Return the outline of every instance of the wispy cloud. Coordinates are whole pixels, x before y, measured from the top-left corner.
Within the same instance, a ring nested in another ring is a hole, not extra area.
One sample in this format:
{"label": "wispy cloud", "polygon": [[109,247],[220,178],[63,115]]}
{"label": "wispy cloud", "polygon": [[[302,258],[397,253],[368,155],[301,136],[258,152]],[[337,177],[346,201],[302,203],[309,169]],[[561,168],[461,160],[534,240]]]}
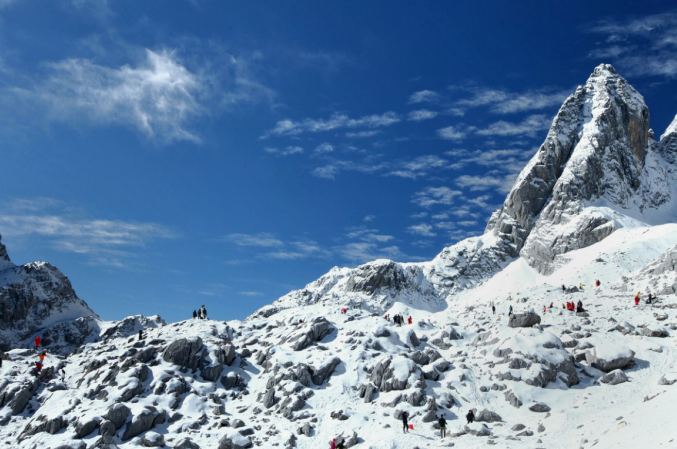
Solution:
{"label": "wispy cloud", "polygon": [[383,131],[377,130],[371,130],[371,131],[349,132],[346,133],[346,137],[351,138],[367,138],[375,136],[381,133]]}
{"label": "wispy cloud", "polygon": [[472,94],[471,98],[462,99],[455,102],[456,106],[462,108],[474,108],[482,106],[488,106],[490,112],[500,114],[509,114],[534,110],[538,110],[556,106],[560,106],[571,92],[566,90],[551,88],[545,88],[534,90],[530,90],[523,92],[513,92],[501,89],[494,89],[483,87],[470,86],[459,88],[465,90]]}
{"label": "wispy cloud", "polygon": [[636,76],[661,76],[669,78],[677,77],[677,13],[670,12],[661,14],[650,15],[625,21],[620,21],[609,19],[588,25],[585,31],[606,36],[605,42],[598,43],[599,47],[588,52],[588,57],[592,59],[610,59],[628,74]]}
{"label": "wispy cloud", "polygon": [[534,137],[536,136],[538,132],[549,128],[552,120],[543,114],[529,116],[519,123],[500,121],[491,124],[486,128],[477,130],[476,133],[480,135],[491,136],[495,135],[502,136],[513,136],[524,135]]}
{"label": "wispy cloud", "polygon": [[407,229],[407,232],[417,235],[427,237],[433,237],[437,235],[436,233],[432,232],[433,227],[430,225],[425,223],[421,223],[421,224],[409,226]]}
{"label": "wispy cloud", "polygon": [[331,144],[327,143],[322,143],[315,148],[315,152],[318,153],[329,153],[334,151],[334,147]]}
{"label": "wispy cloud", "polygon": [[435,118],[438,114],[438,112],[437,112],[424,109],[420,110],[412,111],[408,114],[408,120],[417,122],[421,121],[428,120]]}
{"label": "wispy cloud", "polygon": [[425,177],[432,171],[438,169],[451,169],[458,168],[457,164],[452,164],[447,160],[434,155],[429,155],[427,156],[421,156],[409,161],[401,161],[395,165],[395,169],[389,172],[388,175],[401,177],[405,178],[416,179],[420,177]]}
{"label": "wispy cloud", "polygon": [[19,200],[3,206],[0,216],[0,228],[6,238],[20,238],[32,235],[38,235],[48,239],[57,250],[90,255],[90,262],[107,264],[113,266],[124,266],[124,260],[130,256],[131,248],[142,247],[156,239],[176,239],[176,234],[160,224],[106,219],[89,218],[84,211],[68,207],[62,202],[47,198],[32,200]]}
{"label": "wispy cloud", "polygon": [[289,146],[281,150],[277,148],[271,147],[266,147],[264,150],[265,152],[279,156],[287,156],[295,154],[300,154],[304,152],[303,147],[293,146]]}
{"label": "wispy cloud", "polygon": [[267,233],[250,234],[234,233],[228,235],[223,238],[224,241],[227,241],[239,246],[275,247],[284,246],[284,243],[280,240],[276,238],[271,234]]}
{"label": "wispy cloud", "polygon": [[252,297],[264,296],[265,295],[261,292],[255,291],[242,291],[238,293],[241,295]]}
{"label": "wispy cloud", "polygon": [[375,128],[388,126],[401,121],[399,115],[394,112],[387,112],[379,115],[377,114],[365,116],[357,119],[353,119],[344,114],[336,113],[326,120],[320,119],[313,119],[307,118],[297,122],[289,119],[278,121],[275,127],[261,136],[265,138],[271,135],[276,135],[280,136],[287,135],[298,135],[307,132],[315,133],[329,131],[344,128]]}
{"label": "wispy cloud", "polygon": [[412,202],[417,205],[423,207],[428,208],[434,205],[449,205],[453,203],[455,197],[463,195],[461,191],[452,190],[447,187],[429,187],[424,190],[416,193],[413,197]]}
{"label": "wispy cloud", "polygon": [[472,191],[487,190],[502,186],[503,180],[489,176],[478,176],[462,175],[456,179],[455,183],[459,186],[464,188],[468,188]]}
{"label": "wispy cloud", "polygon": [[439,137],[446,140],[459,141],[466,137],[466,132],[454,126],[449,126],[444,128],[436,130]]}
{"label": "wispy cloud", "polygon": [[414,93],[409,97],[408,102],[410,104],[415,104],[427,102],[434,102],[438,100],[440,96],[437,92],[428,90],[423,90]]}

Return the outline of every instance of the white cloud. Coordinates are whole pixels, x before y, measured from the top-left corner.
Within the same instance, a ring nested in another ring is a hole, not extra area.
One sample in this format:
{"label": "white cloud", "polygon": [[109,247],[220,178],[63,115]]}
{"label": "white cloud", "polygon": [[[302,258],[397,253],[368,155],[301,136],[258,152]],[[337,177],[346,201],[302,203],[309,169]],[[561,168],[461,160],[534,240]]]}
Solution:
{"label": "white cloud", "polygon": [[40,198],[35,200],[19,200],[4,207],[0,219],[0,227],[4,236],[10,238],[19,238],[31,235],[39,235],[51,240],[56,249],[65,251],[91,255],[93,263],[105,263],[112,266],[123,266],[125,258],[131,255],[125,248],[142,247],[151,241],[157,239],[173,239],[177,236],[164,226],[153,223],[144,223],[116,220],[86,218],[84,212],[66,207],[62,202],[47,198]]}
{"label": "white cloud", "polygon": [[38,94],[49,106],[51,119],[61,121],[79,121],[101,124],[117,123],[131,126],[150,138],[168,142],[179,140],[199,141],[199,139],[187,126],[195,118],[206,113],[198,98],[205,89],[205,81],[182,65],[172,53],[165,51],[157,53],[146,49],[144,61],[136,67],[126,65],[116,69],[96,64],[90,60],[70,59],[47,65],[52,75],[45,84],[39,87]]}
{"label": "white cloud", "polygon": [[346,137],[351,138],[366,138],[375,136],[381,133],[383,131],[377,130],[373,130],[369,131],[351,132],[346,133]]}
{"label": "white cloud", "polygon": [[457,178],[455,182],[457,185],[463,188],[468,188],[472,191],[485,190],[501,187],[504,180],[496,178],[492,176],[476,176],[464,175]]}
{"label": "white cloud", "polygon": [[389,235],[382,234],[381,235],[377,229],[370,229],[363,226],[358,227],[348,228],[349,232],[345,236],[352,240],[357,239],[365,242],[384,243],[394,239],[394,237]]}
{"label": "white cloud", "polygon": [[279,156],[287,156],[295,154],[300,154],[304,151],[302,147],[294,146],[289,146],[281,150],[277,148],[267,147],[264,150],[265,152]]}
{"label": "white cloud", "polygon": [[260,292],[254,291],[242,291],[238,293],[245,296],[255,297],[258,296],[263,296],[264,294]]}
{"label": "white cloud", "polygon": [[467,220],[463,221],[458,221],[457,224],[464,227],[473,226],[477,225],[477,221],[473,220]]}
{"label": "white cloud", "polygon": [[413,93],[409,98],[408,103],[413,104],[427,102],[433,102],[437,101],[441,96],[436,92],[428,90],[423,90]]}
{"label": "white cloud", "polygon": [[420,121],[427,120],[435,118],[438,114],[437,112],[423,109],[421,110],[411,111],[408,115],[408,120],[413,121]]}
{"label": "white cloud", "polygon": [[538,132],[549,128],[551,124],[551,120],[545,114],[539,114],[537,115],[532,115],[526,118],[521,122],[517,123],[502,121],[500,121],[493,123],[486,128],[477,130],[476,133],[480,135],[491,135],[508,136],[525,135],[534,137]]}
{"label": "white cloud", "polygon": [[468,202],[475,204],[480,207],[486,208],[490,205],[486,202],[491,199],[491,195],[484,195],[473,199],[469,199]]}
{"label": "white cloud", "polygon": [[396,176],[405,178],[414,179],[427,176],[430,171],[437,169],[448,169],[455,168],[457,167],[446,160],[434,155],[429,155],[427,156],[420,156],[411,161],[403,161],[395,165],[395,170],[388,173],[389,176]]}
{"label": "white cloud", "polygon": [[462,192],[452,190],[447,187],[429,187],[424,190],[415,194],[412,200],[413,203],[419,206],[427,208],[437,204],[448,205],[452,204],[454,197],[462,195]]}
{"label": "white cloud", "polygon": [[365,116],[358,119],[351,119],[347,115],[338,113],[333,114],[328,120],[306,118],[299,122],[295,122],[288,119],[278,121],[275,127],[264,134],[264,138],[270,135],[297,135],[306,132],[322,132],[345,128],[375,128],[388,126],[401,121],[399,115],[390,111],[379,115],[377,114]]}
{"label": "white cloud", "polygon": [[330,164],[322,167],[318,167],[312,170],[311,173],[314,176],[327,179],[331,179],[333,180],[340,170],[339,166]]}
{"label": "white cloud", "polygon": [[459,141],[466,137],[466,132],[463,131],[453,126],[450,126],[437,130],[437,133],[440,138],[447,140]]}
{"label": "white cloud", "polygon": [[437,235],[436,233],[432,232],[433,227],[430,225],[425,223],[421,223],[421,224],[409,226],[407,229],[407,232],[417,235],[428,237],[433,237]]}
{"label": "white cloud", "polygon": [[472,87],[460,89],[467,90],[474,95],[470,98],[457,100],[456,105],[462,108],[474,108],[482,106],[489,106],[489,110],[494,113],[503,114],[507,114],[542,109],[550,107],[560,106],[571,92],[567,91],[548,88],[527,91],[519,93],[499,89],[483,88]]}
{"label": "white cloud", "polygon": [[368,222],[372,221],[377,217],[374,215],[368,215],[364,217],[363,221]]}
{"label": "white cloud", "polygon": [[267,233],[261,233],[253,235],[238,233],[230,234],[224,237],[224,240],[231,242],[239,246],[275,247],[284,246],[284,243],[280,240],[276,238],[271,234]]}
{"label": "white cloud", "polygon": [[323,143],[321,144],[315,148],[315,152],[318,153],[326,153],[333,152],[334,150],[333,146],[328,143]]}

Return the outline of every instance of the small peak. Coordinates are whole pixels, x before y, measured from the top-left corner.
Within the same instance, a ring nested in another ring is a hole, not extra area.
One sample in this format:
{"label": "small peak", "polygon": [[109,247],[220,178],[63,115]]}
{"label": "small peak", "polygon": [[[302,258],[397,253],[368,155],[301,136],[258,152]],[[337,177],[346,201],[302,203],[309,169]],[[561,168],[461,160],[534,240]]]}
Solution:
{"label": "small peak", "polygon": [[592,76],[598,77],[603,76],[601,77],[606,77],[614,75],[617,75],[617,71],[615,70],[611,64],[601,64],[595,68],[593,73]]}
{"label": "small peak", "polygon": [[661,135],[660,140],[663,140],[665,137],[677,132],[677,114],[664,133]]}

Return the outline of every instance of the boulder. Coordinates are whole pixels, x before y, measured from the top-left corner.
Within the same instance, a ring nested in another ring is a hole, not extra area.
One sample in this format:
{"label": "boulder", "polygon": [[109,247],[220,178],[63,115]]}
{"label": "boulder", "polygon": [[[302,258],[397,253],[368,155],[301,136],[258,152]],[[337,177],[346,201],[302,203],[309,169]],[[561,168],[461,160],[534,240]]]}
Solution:
{"label": "boulder", "polygon": [[407,343],[408,343],[413,347],[418,347],[421,343],[413,329],[410,329],[407,334]]}
{"label": "boulder", "polygon": [[490,423],[503,421],[502,420],[501,416],[494,412],[485,409],[475,415],[475,420],[479,422],[486,422]]}
{"label": "boulder", "polygon": [[656,328],[651,328],[647,326],[647,327],[642,328],[640,334],[643,336],[651,337],[662,338],[668,337],[668,332],[663,328],[658,327]]}
{"label": "boulder", "polygon": [[487,426],[483,424],[479,423],[470,423],[464,427],[465,434],[470,434],[476,436],[490,436],[491,432]]}
{"label": "boulder", "polygon": [[541,402],[537,402],[529,407],[529,410],[533,412],[541,413],[545,413],[551,411],[550,407],[546,404]]}
{"label": "boulder", "polygon": [[520,431],[526,428],[526,426],[522,424],[516,424],[510,429],[513,431]]}
{"label": "boulder", "polygon": [[139,435],[144,432],[149,430],[153,427],[155,419],[157,416],[154,409],[149,408],[145,408],[138,414],[133,417],[132,421],[127,424],[121,440],[125,441]]}
{"label": "boulder", "polygon": [[320,386],[329,378],[341,361],[338,357],[335,357],[330,360],[322,364],[320,367],[316,368],[312,366],[309,367],[310,377],[314,384]]}
{"label": "boulder", "polygon": [[178,442],[173,448],[174,449],[200,449],[200,446],[196,443],[195,443],[188,438],[184,438]]}
{"label": "boulder", "polygon": [[409,355],[409,358],[417,364],[420,365],[427,365],[430,361],[430,357],[424,352],[420,351],[416,351]]}
{"label": "boulder", "polygon": [[275,388],[271,388],[266,391],[266,392],[263,397],[262,401],[263,405],[267,408],[271,408],[273,406],[277,403],[279,399],[275,397]]}
{"label": "boulder", "polygon": [[603,345],[599,345],[586,351],[585,355],[587,363],[592,367],[604,372],[608,373],[617,369],[621,369],[627,366],[633,359],[635,354],[632,350],[610,343],[606,343]]}
{"label": "boulder", "polygon": [[377,337],[389,337],[391,334],[384,324],[379,324],[381,325],[376,326],[373,331],[373,335]]}
{"label": "boulder", "polygon": [[615,385],[629,381],[626,375],[622,370],[618,369],[603,376],[599,379],[600,382],[611,385]]}
{"label": "boulder", "polygon": [[115,430],[120,429],[125,422],[130,413],[130,409],[123,404],[117,403],[111,405],[101,417],[113,423]]}
{"label": "boulder", "polygon": [[[224,350],[224,355],[225,361],[224,361],[226,365],[230,366],[236,357],[235,347],[231,344],[226,344]],[[246,350],[249,355],[251,355],[251,351],[247,349]],[[245,350],[243,350],[243,355],[244,357],[244,352]]]}
{"label": "boulder", "polygon": [[103,419],[105,420],[102,420],[99,426],[99,434],[102,436],[114,436],[116,430],[115,425],[113,422]]}
{"label": "boulder", "polygon": [[243,449],[250,448],[254,445],[249,439],[242,435],[237,431],[228,431],[219,441],[218,449]]}
{"label": "boulder", "polygon": [[524,328],[531,327],[541,322],[541,317],[536,313],[532,311],[527,312],[519,314],[514,314],[510,316],[508,326],[514,328],[520,327]]}
{"label": "boulder", "polygon": [[33,394],[29,388],[24,387],[17,393],[9,404],[10,409],[12,410],[12,414],[15,415],[22,413],[30,401]]}
{"label": "boulder", "polygon": [[197,354],[202,348],[203,343],[201,338],[197,337],[189,340],[185,338],[174,341],[166,348],[163,354],[163,358],[166,362],[186,368],[196,369],[198,361]]}
{"label": "boulder", "polygon": [[164,447],[165,444],[163,435],[156,432],[149,431],[142,438],[142,445],[145,447]]}
{"label": "boulder", "polygon": [[342,443],[347,447],[351,447],[357,444],[358,440],[358,438],[357,434],[354,430],[351,435],[348,437],[343,436],[343,434],[340,435],[336,438],[336,442],[338,446],[341,442]]}

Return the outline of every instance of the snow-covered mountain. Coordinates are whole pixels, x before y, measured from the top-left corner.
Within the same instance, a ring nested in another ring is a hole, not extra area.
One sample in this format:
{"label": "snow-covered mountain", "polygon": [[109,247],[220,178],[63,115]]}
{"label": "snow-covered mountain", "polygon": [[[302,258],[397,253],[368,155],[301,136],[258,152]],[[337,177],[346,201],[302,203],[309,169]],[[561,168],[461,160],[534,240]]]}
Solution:
{"label": "snow-covered mountain", "polygon": [[[675,223],[677,118],[656,143],[644,100],[610,65],[602,65],[563,103],[541,148],[523,170],[501,208],[492,215],[484,234],[447,247],[431,262],[409,264],[380,259],[354,268],[335,268],[306,287],[286,295],[242,321],[189,320],[168,325],[158,317],[133,317],[105,324],[75,295],[65,276],[46,263],[14,267],[0,245],[1,284],[26,293],[13,303],[17,293],[3,293],[2,322],[10,309],[27,332],[21,339],[7,339],[14,348],[0,370],[0,439],[13,447],[62,449],[156,447],[183,449],[272,447],[310,449],[328,446],[335,437],[350,447],[394,449],[433,447],[570,448],[671,447],[677,438],[673,430],[677,318],[677,227]],[[29,375],[37,353],[24,348],[29,329],[55,329],[81,321],[93,323],[76,344],[62,345],[63,330],[48,349],[44,379]],[[448,438],[441,440],[435,426],[441,414],[448,420]],[[411,324],[395,325],[385,315],[411,317]],[[564,303],[580,301],[587,312],[567,311]],[[414,429],[404,435],[401,418],[405,410]],[[464,415],[474,409],[477,422],[468,424]],[[659,296],[648,305],[644,301],[650,292]],[[143,328],[147,336],[140,342],[135,334]],[[66,380],[51,376],[63,368]]]}

